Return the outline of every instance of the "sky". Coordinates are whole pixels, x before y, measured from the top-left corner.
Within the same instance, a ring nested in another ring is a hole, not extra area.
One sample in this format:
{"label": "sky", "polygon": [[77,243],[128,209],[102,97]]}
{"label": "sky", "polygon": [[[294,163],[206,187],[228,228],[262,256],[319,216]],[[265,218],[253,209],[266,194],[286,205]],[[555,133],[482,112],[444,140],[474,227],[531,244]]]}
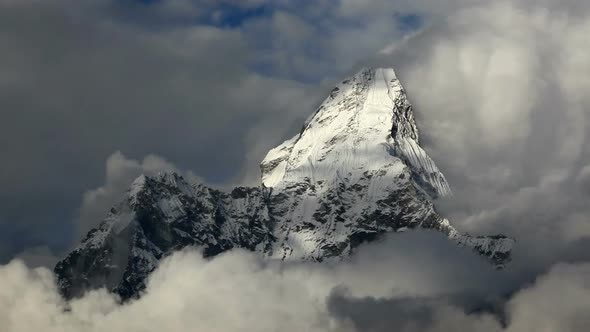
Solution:
{"label": "sky", "polygon": [[[182,331],[198,325],[200,331],[456,331],[585,331],[590,301],[590,145],[587,138],[590,104],[590,3],[578,0],[553,1],[403,0],[275,1],[261,0],[0,0],[0,155],[0,281],[0,321],[10,322],[9,331],[80,331],[163,331]],[[58,298],[49,267],[99,221],[137,175],[172,168],[193,180],[221,188],[259,184],[258,164],[268,150],[292,135],[338,81],[368,65],[394,67],[413,104],[424,147],[446,176],[455,197],[437,202],[437,209],[461,230],[476,234],[504,233],[517,239],[513,263],[503,272],[494,271],[433,235],[408,234],[365,247],[352,261],[341,266],[302,265],[278,267],[238,250],[206,262],[192,249],[170,257],[151,278],[146,297],[120,307],[107,293],[97,291],[69,305]],[[248,305],[254,296],[260,300],[260,308]],[[230,308],[223,314],[210,308]],[[224,285],[205,290],[201,285]]]}

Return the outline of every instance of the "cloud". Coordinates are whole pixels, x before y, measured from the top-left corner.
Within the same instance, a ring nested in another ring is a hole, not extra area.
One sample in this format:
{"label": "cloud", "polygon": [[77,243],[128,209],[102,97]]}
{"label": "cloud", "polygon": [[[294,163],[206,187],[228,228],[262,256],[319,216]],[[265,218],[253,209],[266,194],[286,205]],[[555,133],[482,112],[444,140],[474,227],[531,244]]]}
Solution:
{"label": "cloud", "polygon": [[36,247],[28,248],[22,252],[17,254],[14,259],[17,259],[23,262],[27,267],[32,268],[43,267],[52,268],[59,261],[60,257],[55,254],[49,247],[45,246],[40,246]]}
{"label": "cloud", "polygon": [[[335,81],[341,80],[360,59],[379,50],[406,32],[399,28],[399,10],[388,5],[382,12],[348,14],[338,8],[347,4],[252,1],[159,1],[148,4],[140,2],[55,0],[42,2],[32,1],[2,1],[1,19],[6,27],[1,33],[0,71],[0,105],[4,120],[0,125],[0,152],[4,156],[0,178],[0,261],[5,262],[16,253],[32,246],[47,245],[57,252],[66,249],[77,236],[71,225],[84,192],[102,185],[104,160],[114,151],[123,151],[129,158],[138,159],[151,154],[161,156],[217,185],[256,184],[259,177],[258,164],[268,150],[293,134],[326,94]],[[269,7],[265,14],[248,17],[235,27],[221,27],[200,18],[222,10],[246,11],[261,6]]]}
{"label": "cloud", "polygon": [[[503,312],[499,315],[485,310],[475,310],[460,304],[450,298],[422,298],[418,297],[392,298],[376,298],[372,297],[356,298],[336,293],[332,294],[329,300],[329,306],[332,313],[341,319],[348,318],[359,331],[416,331],[479,331],[483,332],[502,331],[519,332],[544,330],[551,331],[586,331],[589,323],[586,313],[590,308],[590,288],[587,281],[590,274],[590,265],[586,263],[577,265],[559,264],[540,277],[531,285],[514,294],[501,308]],[[565,299],[557,302],[556,299]]]}
{"label": "cloud", "polygon": [[[590,160],[587,131],[590,100],[582,91],[587,91],[590,58],[581,54],[590,31],[590,12],[571,1],[556,9],[554,5],[525,1],[504,1],[460,10],[426,28],[412,38],[392,46],[375,63],[394,65],[415,107],[423,143],[447,177],[455,194],[453,199],[437,203],[439,210],[462,229],[474,233],[504,233],[516,237],[518,241],[514,266],[540,271],[559,261],[573,259],[572,252],[587,240],[590,224],[585,185],[586,167]],[[575,260],[588,259],[577,253]],[[574,13],[571,8],[581,9]]]}
{"label": "cloud", "polygon": [[[159,331],[163,329],[174,331],[193,329],[200,331],[235,331],[240,330],[273,331],[278,329],[286,331],[334,331],[340,323],[330,316],[325,302],[333,287],[340,284],[346,285],[358,296],[369,296],[379,294],[390,294],[396,287],[399,291],[415,293],[434,293],[429,285],[396,284],[395,279],[411,281],[404,276],[405,271],[397,271],[396,264],[409,258],[401,253],[395,257],[381,255],[373,261],[360,256],[358,261],[348,264],[329,266],[321,264],[301,264],[283,265],[278,262],[265,261],[250,253],[237,251],[224,254],[212,260],[204,260],[198,251],[186,250],[167,258],[150,278],[146,293],[141,299],[119,306],[116,300],[102,291],[96,291],[68,304],[64,303],[58,296],[50,273],[43,269],[30,270],[16,260],[0,269],[0,279],[5,286],[0,293],[0,303],[7,305],[0,309],[0,313],[9,331],[31,331],[41,326],[48,331],[73,331],[83,329],[89,331]],[[385,248],[396,249],[412,245],[410,238],[403,246],[398,240],[372,245],[364,255],[383,252]],[[425,259],[433,260],[439,251],[431,250],[420,256]],[[420,282],[436,283],[434,275],[427,275]],[[426,235],[422,242],[437,239]],[[460,250],[449,245],[446,249]],[[250,305],[254,299],[257,305]]]}
{"label": "cloud", "polygon": [[[280,141],[295,122],[301,122],[314,107],[308,105],[321,93],[299,82],[262,76],[249,69],[250,58],[255,56],[255,49],[250,48],[241,31],[205,25],[147,27],[131,20],[123,20],[119,9],[89,1],[73,3],[57,0],[41,4],[37,2],[1,2],[0,19],[7,27],[0,32],[0,46],[5,52],[0,53],[0,107],[3,119],[0,123],[0,151],[3,155],[0,176],[0,261],[4,262],[27,247],[46,245],[57,251],[68,249],[76,235],[71,223],[85,191],[102,186],[104,161],[115,151],[121,151],[134,160],[152,154],[164,157],[182,169],[191,169],[209,182],[221,185],[240,180],[242,174],[255,174],[264,151]],[[261,131],[256,138],[250,138],[252,129],[264,121],[270,129]],[[265,145],[249,151],[245,145],[247,139]],[[245,159],[257,160],[245,167]]]}
{"label": "cloud", "polygon": [[328,300],[331,313],[342,320],[351,322],[356,331],[369,331],[373,332],[394,330],[403,332],[420,331],[480,331],[485,332],[502,331],[502,325],[498,318],[488,313],[480,314],[475,313],[469,314],[462,308],[440,299],[418,298],[350,298],[335,294]]}
{"label": "cloud", "polygon": [[[139,299],[122,304],[103,290],[89,292],[84,297],[65,303],[58,294],[51,272],[43,268],[30,269],[17,260],[0,267],[0,317],[7,332],[54,331],[194,331],[392,331],[454,331],[458,329],[473,331],[537,331],[545,327],[562,331],[582,331],[587,322],[585,313],[589,308],[590,290],[586,281],[590,275],[590,267],[586,264],[556,266],[530,286],[517,293],[500,305],[500,311],[505,310],[505,327],[496,314],[486,308],[475,308],[466,302],[448,300],[457,294],[457,289],[439,293],[435,289],[443,284],[436,272],[455,276],[459,285],[464,277],[445,266],[433,264],[435,273],[423,275],[423,288],[408,287],[403,267],[419,271],[422,263],[432,263],[441,257],[440,250],[425,249],[421,259],[407,265],[394,264],[405,257],[404,252],[394,253],[392,258],[382,254],[384,249],[402,249],[398,239],[391,239],[361,249],[364,259],[330,265],[309,263],[291,264],[263,260],[249,252],[232,251],[210,260],[203,259],[199,252],[191,249],[178,252],[167,258],[150,277],[145,294]],[[402,234],[409,237],[404,249],[413,241],[432,241],[436,237]],[[460,255],[461,250],[450,245],[444,249],[455,251],[451,256]],[[568,299],[557,306],[555,298]],[[376,254],[372,260],[366,258]]]}

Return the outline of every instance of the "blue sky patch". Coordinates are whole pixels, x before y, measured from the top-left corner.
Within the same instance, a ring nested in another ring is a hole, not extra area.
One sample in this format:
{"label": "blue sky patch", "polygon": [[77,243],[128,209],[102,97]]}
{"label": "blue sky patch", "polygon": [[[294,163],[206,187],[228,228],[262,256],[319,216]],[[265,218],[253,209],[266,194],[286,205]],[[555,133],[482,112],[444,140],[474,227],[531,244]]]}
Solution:
{"label": "blue sky patch", "polygon": [[[203,6],[205,11],[197,17],[194,17],[192,23],[210,25],[222,28],[235,28],[240,26],[249,20],[261,17],[267,17],[272,15],[274,8],[269,5],[261,5],[256,7],[246,8],[223,3],[218,5]],[[166,0],[131,0],[132,6],[127,8],[135,8],[135,9],[155,7],[157,5],[165,4]],[[191,23],[184,20],[180,20],[181,22],[176,23],[184,24]],[[122,0],[130,4],[129,0]]]}
{"label": "blue sky patch", "polygon": [[216,26],[226,28],[233,28],[241,26],[245,22],[251,19],[272,16],[273,10],[270,6],[264,5],[252,8],[242,8],[234,6],[222,5],[210,12],[206,20],[209,22],[204,22]]}
{"label": "blue sky patch", "polygon": [[417,14],[396,14],[394,18],[397,20],[398,27],[401,31],[405,32],[409,32],[417,30],[423,25],[423,20],[421,16]]}

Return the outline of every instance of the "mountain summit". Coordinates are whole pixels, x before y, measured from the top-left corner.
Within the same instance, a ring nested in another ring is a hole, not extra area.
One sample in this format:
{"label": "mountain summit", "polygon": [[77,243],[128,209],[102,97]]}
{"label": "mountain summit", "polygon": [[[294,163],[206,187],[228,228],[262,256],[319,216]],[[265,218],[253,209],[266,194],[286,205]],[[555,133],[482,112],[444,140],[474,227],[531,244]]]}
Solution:
{"label": "mountain summit", "polygon": [[199,246],[206,258],[234,248],[241,248],[257,252],[270,259],[318,261],[346,259],[362,242],[372,241],[386,233],[421,228],[439,231],[459,245],[471,248],[499,268],[509,261],[513,240],[502,235],[474,237],[461,233],[435,211],[432,200],[452,193],[444,176],[419,144],[419,135],[411,105],[393,70],[367,68],[340,83],[306,122],[299,134],[270,151],[261,163],[262,183],[260,187],[238,187],[226,193],[198,184],[190,184],[176,173],[163,173],[154,177],[141,176],[135,180],[124,199],[110,211],[98,228],[90,231],[79,246],[55,266],[55,270],[62,293],[68,298],[77,296],[89,289],[106,287],[125,298],[139,296],[147,277],[163,257],[186,246]]}

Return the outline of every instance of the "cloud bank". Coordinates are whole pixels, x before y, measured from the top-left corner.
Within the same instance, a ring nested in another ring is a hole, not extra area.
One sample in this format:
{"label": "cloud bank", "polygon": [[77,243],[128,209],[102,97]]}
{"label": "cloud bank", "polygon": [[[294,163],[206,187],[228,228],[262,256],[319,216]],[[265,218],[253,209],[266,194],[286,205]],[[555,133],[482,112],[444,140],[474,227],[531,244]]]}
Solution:
{"label": "cloud bank", "polygon": [[[362,248],[358,256],[350,262],[328,266],[320,264],[284,264],[263,260],[245,251],[233,251],[207,261],[195,249],[181,251],[166,259],[150,277],[146,292],[140,299],[123,304],[103,290],[90,292],[82,298],[65,303],[58,294],[51,272],[43,268],[29,269],[17,260],[0,268],[0,316],[5,331],[15,332],[44,331],[229,331],[458,331],[585,331],[589,322],[586,314],[590,307],[590,264],[557,265],[530,285],[512,295],[507,301],[495,308],[493,298],[483,307],[480,300],[473,302],[470,296],[482,291],[487,276],[502,273],[486,269],[482,262],[466,259],[455,270],[444,264],[465,258],[462,250],[447,243],[441,235],[427,233],[402,235]],[[439,250],[427,249],[411,258],[405,250],[416,249],[427,243],[434,243]],[[465,266],[482,269],[486,273],[469,273]],[[568,300],[555,302],[559,298]]]}

